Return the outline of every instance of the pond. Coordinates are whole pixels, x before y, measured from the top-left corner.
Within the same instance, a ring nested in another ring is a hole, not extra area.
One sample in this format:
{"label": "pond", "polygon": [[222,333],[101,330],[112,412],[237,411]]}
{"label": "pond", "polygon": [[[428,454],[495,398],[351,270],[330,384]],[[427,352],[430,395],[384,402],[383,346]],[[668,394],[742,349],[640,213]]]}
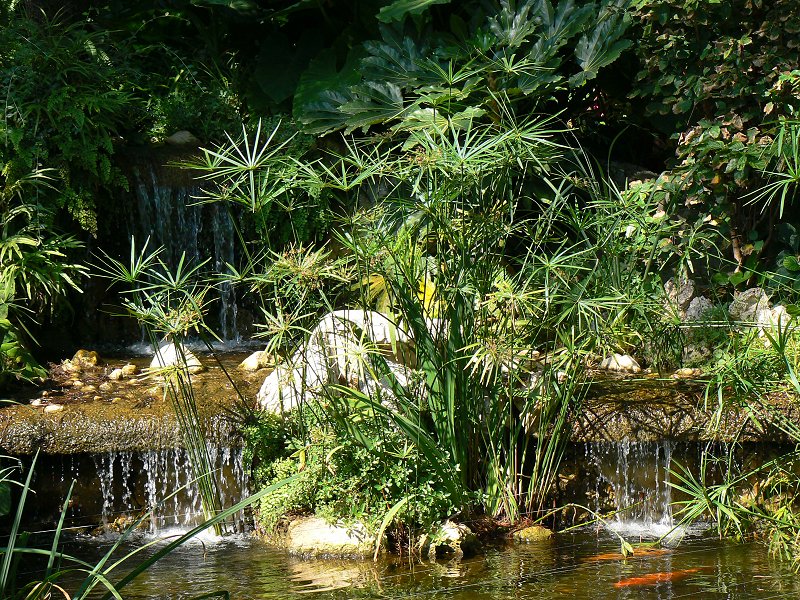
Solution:
{"label": "pond", "polygon": [[[604,531],[583,530],[576,533],[558,535],[551,543],[491,546],[482,556],[452,562],[406,561],[395,557],[378,561],[303,560],[264,546],[261,542],[242,536],[197,539],[162,560],[125,589],[125,599],[185,599],[226,589],[233,599],[259,600],[303,598],[346,598],[503,599],[508,598],[545,600],[554,599],[747,599],[800,598],[800,576],[792,572],[789,564],[773,560],[760,542],[734,544],[696,533],[684,539],[678,547],[621,560],[618,540]],[[68,541],[64,550],[84,557],[99,556],[112,542],[79,536]]]}

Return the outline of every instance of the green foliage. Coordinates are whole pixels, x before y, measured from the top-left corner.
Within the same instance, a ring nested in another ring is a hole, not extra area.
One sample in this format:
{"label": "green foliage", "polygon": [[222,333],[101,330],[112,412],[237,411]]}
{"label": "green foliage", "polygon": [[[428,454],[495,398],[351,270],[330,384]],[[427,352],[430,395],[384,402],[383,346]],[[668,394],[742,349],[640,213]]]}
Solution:
{"label": "green foliage", "polygon": [[0,171],[0,216],[2,220],[0,227],[0,389],[18,380],[32,382],[47,375],[28,349],[31,341],[25,324],[44,318],[70,289],[79,291],[78,280],[86,271],[85,267],[70,260],[68,254],[83,246],[73,237],[52,232],[48,211],[38,204],[40,191],[47,179],[47,173],[37,172],[15,177],[9,165]]}
{"label": "green foliage", "polygon": [[437,522],[456,512],[460,508],[446,492],[434,465],[430,465],[397,431],[376,429],[374,422],[365,429],[376,442],[368,448],[354,438],[350,429],[338,427],[335,423],[328,427],[319,426],[313,413],[307,409],[285,416],[261,415],[245,429],[246,457],[255,462],[255,483],[265,485],[293,476],[292,482],[258,504],[258,521],[267,532],[272,531],[286,514],[312,512],[334,521],[361,522],[374,532],[391,508],[406,497],[410,499],[394,517],[404,525],[428,530]]}
{"label": "green foliage", "polygon": [[[448,28],[412,35],[400,26],[382,26],[380,39],[365,41],[360,48],[354,48],[341,70],[331,56],[312,61],[309,71],[302,77],[294,98],[294,116],[309,133],[321,134],[340,129],[365,132],[374,126],[406,131],[442,129],[448,122],[460,125],[484,115],[500,119],[498,97],[505,99],[520,113],[541,110],[552,101],[554,94],[583,86],[596,77],[599,70],[614,62],[631,43],[623,38],[628,22],[624,2],[587,2],[577,6],[572,2],[560,2],[554,7],[549,0],[530,0],[518,4],[503,1],[495,11],[471,11],[479,17],[467,21],[461,16],[471,14],[468,7],[453,11]],[[396,3],[383,8],[378,18],[385,21],[400,19],[412,4],[416,12],[434,3]],[[574,46],[574,54],[571,58],[566,50]]]}
{"label": "green foliage", "polygon": [[647,101],[643,107],[652,128],[671,137],[676,145],[676,165],[662,179],[663,197],[669,212],[688,214],[691,220],[703,221],[736,265],[737,276],[728,282],[737,286],[750,278],[764,256],[778,254],[783,248],[770,248],[771,230],[796,192],[796,161],[792,160],[793,135],[791,122],[797,118],[796,71],[800,49],[790,40],[800,29],[800,20],[792,2],[696,2],[692,0],[640,0],[634,3],[633,20],[635,34],[641,39],[636,48],[642,66],[630,97]]}
{"label": "green foliage", "polygon": [[59,14],[51,20],[42,14],[41,18],[14,18],[11,25],[0,30],[0,81],[6,108],[0,128],[0,162],[12,181],[46,164],[58,177],[58,190],[50,206],[66,208],[86,230],[96,232],[96,194],[99,188],[113,189],[127,186],[119,168],[113,164],[114,138],[129,117],[131,94],[126,85],[126,70],[115,63],[107,51],[108,43],[104,32],[90,32],[82,25],[64,23]]}

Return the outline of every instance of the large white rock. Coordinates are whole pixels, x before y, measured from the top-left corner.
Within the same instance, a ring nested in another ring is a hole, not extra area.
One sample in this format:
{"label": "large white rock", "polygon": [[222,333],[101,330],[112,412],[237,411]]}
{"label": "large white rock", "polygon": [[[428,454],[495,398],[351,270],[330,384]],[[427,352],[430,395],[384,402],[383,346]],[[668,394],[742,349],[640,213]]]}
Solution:
{"label": "large white rock", "polygon": [[183,347],[181,353],[173,343],[167,343],[159,347],[150,364],[150,370],[157,370],[169,367],[186,367],[189,373],[196,374],[206,370],[198,358],[187,348]]}
{"label": "large white rock", "polygon": [[412,357],[410,335],[381,313],[356,310],[342,310],[327,314],[312,331],[306,343],[292,355],[290,359],[279,364],[265,379],[257,396],[257,400],[263,409],[273,412],[283,412],[291,410],[303,403],[312,399],[329,383],[341,383],[368,393],[392,394],[387,376],[376,379],[375,375],[366,365],[369,356],[379,352],[383,354],[397,382],[402,386],[407,385],[405,362]]}
{"label": "large white rock", "polygon": [[286,536],[286,546],[290,553],[306,556],[367,556],[373,554],[375,547],[375,537],[369,534],[365,527],[359,523],[348,526],[327,523],[324,519],[317,517],[301,517],[292,522],[289,526]]}
{"label": "large white rock", "polygon": [[704,314],[713,308],[713,303],[707,298],[703,296],[697,296],[691,300],[685,312],[685,320],[690,322],[702,320]]}

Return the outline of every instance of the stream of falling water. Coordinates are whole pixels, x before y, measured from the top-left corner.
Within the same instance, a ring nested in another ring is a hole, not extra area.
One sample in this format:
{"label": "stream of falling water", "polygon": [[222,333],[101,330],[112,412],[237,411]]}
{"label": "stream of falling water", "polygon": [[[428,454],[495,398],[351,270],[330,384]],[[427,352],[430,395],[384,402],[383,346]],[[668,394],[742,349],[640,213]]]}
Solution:
{"label": "stream of falling water", "polygon": [[[620,442],[597,442],[586,445],[587,461],[599,473],[595,483],[595,498],[608,497],[612,501],[615,514],[607,526],[623,535],[637,535],[661,537],[671,532],[675,526],[672,510],[672,489],[669,483],[674,443],[668,440],[657,442],[633,442],[627,439]],[[595,509],[601,512],[606,508],[598,505]]]}
{"label": "stream of falling water", "polygon": [[[161,182],[155,166],[151,164],[145,167],[134,167],[136,208],[130,233],[140,248],[149,237],[151,250],[163,247],[162,258],[169,267],[175,268],[184,253],[187,262],[191,265],[196,265],[209,256],[208,268],[220,273],[226,272],[228,264],[235,264],[234,242],[236,238],[233,221],[228,211],[219,204],[198,204],[196,197],[201,193],[198,187],[170,185]],[[237,326],[237,305],[234,290],[229,282],[221,282],[216,286],[218,306],[217,315],[220,336],[226,341],[238,341],[240,336]]]}
{"label": "stream of falling water", "polygon": [[[138,513],[149,508],[153,511],[149,521],[150,531],[154,533],[173,527],[184,527],[196,525],[203,520],[201,500],[186,452],[182,449],[141,452],[116,452],[94,456],[102,502],[99,513],[104,524],[112,523],[121,515]],[[211,448],[211,463],[215,466],[221,503],[224,508],[232,505],[248,495],[248,476],[243,466],[241,449]],[[235,531],[241,531],[245,526],[245,514],[239,514],[233,519],[232,526]]]}

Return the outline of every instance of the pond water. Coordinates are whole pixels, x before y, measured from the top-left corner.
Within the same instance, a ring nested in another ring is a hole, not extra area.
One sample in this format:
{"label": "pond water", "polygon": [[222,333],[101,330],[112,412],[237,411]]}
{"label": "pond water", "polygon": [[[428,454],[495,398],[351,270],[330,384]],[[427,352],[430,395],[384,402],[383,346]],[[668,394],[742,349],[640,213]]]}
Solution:
{"label": "pond water", "polygon": [[[686,538],[678,547],[655,554],[620,559],[618,541],[607,533],[584,530],[573,534],[559,534],[552,542],[541,544],[492,546],[482,556],[451,562],[407,561],[397,558],[378,561],[302,560],[243,536],[196,539],[161,561],[124,590],[125,599],[185,599],[226,589],[233,599],[261,600],[315,597],[341,599],[349,598],[494,599],[682,599],[747,599],[800,598],[800,577],[792,572],[789,564],[773,560],[761,543],[734,544],[699,535]],[[112,542],[86,538],[68,540],[65,551],[87,558],[98,555]]]}

